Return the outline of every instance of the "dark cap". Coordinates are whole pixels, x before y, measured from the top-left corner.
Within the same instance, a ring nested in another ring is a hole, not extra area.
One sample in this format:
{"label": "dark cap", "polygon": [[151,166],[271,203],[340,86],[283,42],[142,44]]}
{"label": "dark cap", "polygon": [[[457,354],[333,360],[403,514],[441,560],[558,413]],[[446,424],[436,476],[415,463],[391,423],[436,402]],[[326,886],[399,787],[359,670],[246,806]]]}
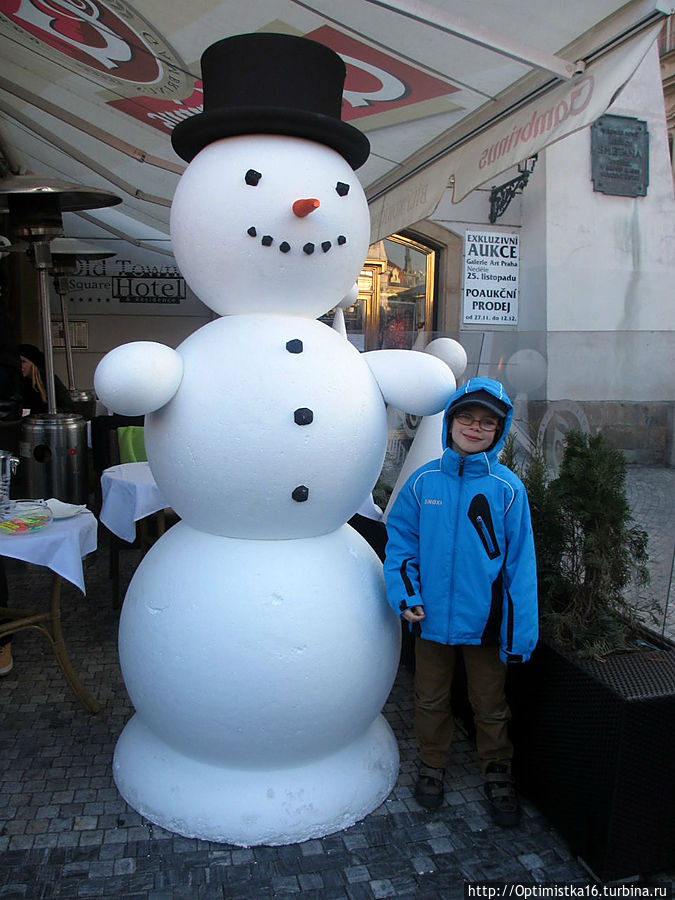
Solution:
{"label": "dark cap", "polygon": [[501,418],[506,418],[509,406],[484,389],[475,391],[464,394],[459,398],[447,409],[447,416],[453,416],[461,410],[471,406],[480,406],[488,409]]}

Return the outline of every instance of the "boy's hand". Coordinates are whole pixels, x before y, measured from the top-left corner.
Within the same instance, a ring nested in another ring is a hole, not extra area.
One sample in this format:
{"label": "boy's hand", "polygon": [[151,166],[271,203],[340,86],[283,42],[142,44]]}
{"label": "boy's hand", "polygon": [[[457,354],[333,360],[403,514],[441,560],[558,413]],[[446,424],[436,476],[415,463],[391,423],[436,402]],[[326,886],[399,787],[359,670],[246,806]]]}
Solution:
{"label": "boy's hand", "polygon": [[425,614],[423,606],[419,605],[408,608],[402,612],[401,617],[412,624],[420,621],[425,618]]}

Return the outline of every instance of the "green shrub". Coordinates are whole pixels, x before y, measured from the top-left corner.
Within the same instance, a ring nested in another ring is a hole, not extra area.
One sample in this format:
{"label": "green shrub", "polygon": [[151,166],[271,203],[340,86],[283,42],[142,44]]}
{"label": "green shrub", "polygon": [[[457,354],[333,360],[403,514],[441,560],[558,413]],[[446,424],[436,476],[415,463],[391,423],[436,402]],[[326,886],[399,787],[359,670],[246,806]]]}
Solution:
{"label": "green shrub", "polygon": [[609,653],[633,648],[645,612],[654,623],[661,606],[653,599],[644,607],[637,607],[625,599],[624,593],[632,580],[643,587],[649,584],[647,534],[636,526],[631,515],[625,491],[625,457],[601,435],[592,436],[571,430],[566,436],[562,463],[557,477],[551,477],[541,447],[537,447],[520,473],[529,496],[537,558],[541,625],[542,633],[554,643],[583,656],[603,656]]}

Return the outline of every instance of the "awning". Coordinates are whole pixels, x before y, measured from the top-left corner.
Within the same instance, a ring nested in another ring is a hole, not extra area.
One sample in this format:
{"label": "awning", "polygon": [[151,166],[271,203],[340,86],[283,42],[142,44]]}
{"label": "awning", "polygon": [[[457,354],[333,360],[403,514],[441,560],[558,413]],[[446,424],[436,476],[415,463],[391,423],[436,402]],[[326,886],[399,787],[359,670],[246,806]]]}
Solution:
{"label": "awning", "polygon": [[605,112],[621,89],[636,70],[661,29],[660,24],[649,29],[643,34],[589,66],[570,82],[551,91],[485,131],[453,152],[448,164],[453,180],[453,202],[458,203],[473,189],[488,182],[525,158],[533,156],[545,147],[578,130],[589,125]]}
{"label": "awning", "polygon": [[170,133],[175,123],[201,109],[200,55],[214,40],[244,31],[273,30],[302,35],[324,42],[341,54],[347,65],[343,118],[366,131],[371,142],[371,156],[359,172],[371,204],[374,240],[428,216],[453,174],[457,198],[536,150],[527,125],[535,111],[538,118],[529,130],[548,143],[600,115],[638,63],[672,3],[655,0],[565,0],[488,0],[467,6],[464,0],[371,0],[266,0],[245,4],[232,0],[202,0],[198,3],[167,4],[161,0],[91,0],[77,5],[60,0],[0,0],[0,174],[30,172],[116,192],[124,202],[115,210],[101,210],[68,219],[69,233],[89,240],[95,234],[170,251],[167,213],[183,165],[170,148]]}
{"label": "awning", "polygon": [[449,183],[451,164],[447,158],[443,158],[424,168],[369,204],[371,220],[371,230],[370,241],[371,245],[384,238],[403,229],[412,223],[423,220],[434,211]]}
{"label": "awning", "polygon": [[416,166],[413,172],[370,202],[371,218],[371,244],[431,215],[447,188],[451,188],[453,203],[458,203],[477,187],[494,183],[497,177],[515,165],[568,135],[589,125],[604,113],[639,66],[662,28],[661,22],[641,32],[588,66],[566,83],[538,93],[535,99],[520,103],[516,111],[508,115],[498,115],[496,125],[485,124],[471,137],[460,139],[444,153],[436,153],[430,163]]}

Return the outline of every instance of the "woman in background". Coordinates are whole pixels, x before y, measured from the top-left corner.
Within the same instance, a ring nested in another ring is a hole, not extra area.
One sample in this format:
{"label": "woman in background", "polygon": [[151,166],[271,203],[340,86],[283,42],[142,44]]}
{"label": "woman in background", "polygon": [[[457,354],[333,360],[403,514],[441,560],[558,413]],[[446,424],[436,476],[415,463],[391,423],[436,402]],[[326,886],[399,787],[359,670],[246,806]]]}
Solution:
{"label": "woman in background", "polygon": [[[33,413],[43,413],[48,411],[45,366],[45,358],[43,352],[33,345],[29,344],[20,344],[19,351],[21,362],[22,384],[22,408]],[[57,411],[72,411],[72,405],[68,390],[55,374],[54,378],[55,390],[55,399]]]}

